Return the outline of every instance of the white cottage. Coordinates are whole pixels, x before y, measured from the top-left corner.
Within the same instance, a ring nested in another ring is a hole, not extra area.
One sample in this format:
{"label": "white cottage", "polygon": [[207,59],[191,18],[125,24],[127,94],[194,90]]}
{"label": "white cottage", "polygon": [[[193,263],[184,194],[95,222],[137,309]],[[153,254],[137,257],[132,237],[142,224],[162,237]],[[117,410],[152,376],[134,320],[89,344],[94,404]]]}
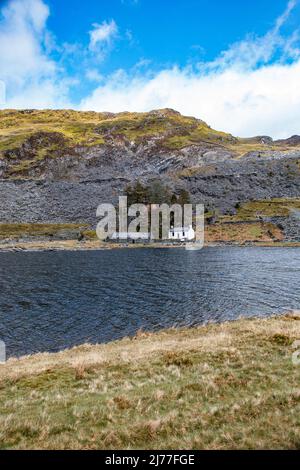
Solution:
{"label": "white cottage", "polygon": [[194,239],[195,237],[195,232],[191,225],[187,227],[171,227],[168,238],[171,240],[178,241],[190,241]]}
{"label": "white cottage", "polygon": [[148,240],[150,236],[150,234],[146,232],[114,232],[111,237],[112,240]]}

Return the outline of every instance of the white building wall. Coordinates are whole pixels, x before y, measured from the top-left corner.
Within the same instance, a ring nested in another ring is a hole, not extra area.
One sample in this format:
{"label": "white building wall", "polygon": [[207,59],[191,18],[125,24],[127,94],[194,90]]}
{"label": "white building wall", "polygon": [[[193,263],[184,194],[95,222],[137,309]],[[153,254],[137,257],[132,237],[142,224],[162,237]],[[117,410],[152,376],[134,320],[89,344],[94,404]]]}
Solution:
{"label": "white building wall", "polygon": [[195,232],[191,226],[190,227],[186,227],[170,229],[168,238],[171,240],[184,240],[188,241],[193,240],[195,236]]}

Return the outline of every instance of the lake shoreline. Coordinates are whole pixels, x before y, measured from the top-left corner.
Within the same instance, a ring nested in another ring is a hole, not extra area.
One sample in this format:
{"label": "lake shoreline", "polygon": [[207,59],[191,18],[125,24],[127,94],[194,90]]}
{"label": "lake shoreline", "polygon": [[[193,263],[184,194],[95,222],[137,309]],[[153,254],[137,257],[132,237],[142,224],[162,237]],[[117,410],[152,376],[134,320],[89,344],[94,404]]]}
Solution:
{"label": "lake shoreline", "polygon": [[[121,249],[127,248],[134,249],[145,249],[166,248],[164,249],[180,248],[185,249],[185,244],[149,243],[144,244],[140,243],[133,244],[131,243],[110,243],[98,241],[78,241],[74,240],[52,241],[46,241],[41,241],[19,242],[14,243],[10,242],[4,243],[0,243],[0,252],[26,252],[77,251],[97,251]],[[213,242],[211,243],[205,243],[204,247],[273,247],[300,248],[300,242],[251,242],[241,243],[219,242]]]}
{"label": "lake shoreline", "polygon": [[[283,315],[260,318],[244,318],[196,327],[164,330],[154,333],[139,332],[134,336],[104,344],[86,344],[56,353],[44,353],[10,359],[0,367],[0,403],[2,411],[0,419],[1,430],[0,443],[2,449],[70,449],[74,448],[97,449],[143,449],[170,449],[179,446],[183,449],[295,449],[299,444],[300,432],[297,423],[300,401],[298,375],[300,366],[293,362],[294,342],[300,338],[300,311],[292,311]],[[41,399],[47,406],[48,413],[40,414]],[[26,425],[28,432],[20,434],[19,430]]]}

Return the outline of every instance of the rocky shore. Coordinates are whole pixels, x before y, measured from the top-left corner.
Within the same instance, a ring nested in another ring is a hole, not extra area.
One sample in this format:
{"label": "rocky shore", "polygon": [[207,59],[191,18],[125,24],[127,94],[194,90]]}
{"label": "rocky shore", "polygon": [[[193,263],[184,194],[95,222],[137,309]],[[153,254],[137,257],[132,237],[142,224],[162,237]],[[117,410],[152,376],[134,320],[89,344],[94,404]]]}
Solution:
{"label": "rocky shore", "polygon": [[[52,251],[87,251],[108,250],[129,248],[132,249],[146,248],[150,249],[165,249],[180,248],[185,249],[185,243],[178,244],[158,243],[137,244],[125,243],[103,243],[96,241],[79,242],[74,240],[67,240],[65,241],[49,241],[33,242],[13,243],[9,242],[0,244],[0,253],[11,252],[23,252]],[[204,247],[240,247],[250,246],[255,247],[267,247],[274,248],[278,247],[293,248],[300,248],[300,242],[266,242],[236,243],[221,242],[217,243],[206,243]]]}

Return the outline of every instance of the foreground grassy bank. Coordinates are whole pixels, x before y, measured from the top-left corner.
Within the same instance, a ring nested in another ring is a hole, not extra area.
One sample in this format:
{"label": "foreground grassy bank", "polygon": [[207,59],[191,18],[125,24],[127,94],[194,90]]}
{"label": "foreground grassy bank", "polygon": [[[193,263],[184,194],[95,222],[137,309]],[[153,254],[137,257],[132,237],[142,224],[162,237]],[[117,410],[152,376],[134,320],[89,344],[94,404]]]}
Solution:
{"label": "foreground grassy bank", "polygon": [[291,449],[300,448],[300,366],[292,363],[293,342],[300,338],[300,315],[294,314],[266,319],[247,319],[190,329],[164,331],[156,334],[139,333],[135,338],[126,338],[118,342],[94,346],[86,345],[56,354],[41,354],[20,359],[11,359],[0,367],[0,448],[47,448],[120,449],[151,448],[155,449],[188,448],[223,449],[246,448],[278,448]]}

